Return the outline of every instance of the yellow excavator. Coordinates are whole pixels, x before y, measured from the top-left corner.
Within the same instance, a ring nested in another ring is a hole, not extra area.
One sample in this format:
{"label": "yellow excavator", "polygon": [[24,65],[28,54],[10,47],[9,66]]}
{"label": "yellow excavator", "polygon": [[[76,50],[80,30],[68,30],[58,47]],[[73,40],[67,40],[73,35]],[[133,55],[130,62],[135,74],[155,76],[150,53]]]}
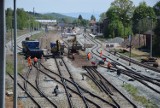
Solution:
{"label": "yellow excavator", "polygon": [[78,51],[79,49],[77,45],[78,44],[76,36],[75,35],[72,41],[71,52],[72,53],[77,53],[77,49]]}
{"label": "yellow excavator", "polygon": [[51,42],[50,44],[51,48],[51,52],[53,55],[54,56],[58,56],[63,55],[64,51],[64,44],[62,43],[58,40],[55,41],[57,42]]}

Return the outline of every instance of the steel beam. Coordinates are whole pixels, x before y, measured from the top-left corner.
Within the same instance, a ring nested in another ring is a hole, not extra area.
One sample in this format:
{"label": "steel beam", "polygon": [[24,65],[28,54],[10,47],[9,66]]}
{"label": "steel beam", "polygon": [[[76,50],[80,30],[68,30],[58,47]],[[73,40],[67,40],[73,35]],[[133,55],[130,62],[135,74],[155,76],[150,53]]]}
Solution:
{"label": "steel beam", "polygon": [[16,0],[14,0],[14,103],[13,104],[14,108],[17,108],[17,39],[16,41],[17,35],[17,14],[16,9],[17,11],[16,4]]}
{"label": "steel beam", "polygon": [[5,48],[6,40],[5,42],[6,36],[6,30],[5,15],[5,0],[1,0],[0,5],[0,108],[5,108],[5,79],[6,59],[5,50],[6,52]]}

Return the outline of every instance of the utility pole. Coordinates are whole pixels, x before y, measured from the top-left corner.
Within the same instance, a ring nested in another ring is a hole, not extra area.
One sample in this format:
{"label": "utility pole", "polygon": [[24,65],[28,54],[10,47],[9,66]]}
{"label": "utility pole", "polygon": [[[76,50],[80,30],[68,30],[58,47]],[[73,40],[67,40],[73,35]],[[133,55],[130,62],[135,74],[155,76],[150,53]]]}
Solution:
{"label": "utility pole", "polygon": [[153,20],[151,18],[151,28],[150,41],[150,57],[152,57],[152,34],[153,26],[152,28],[153,24]]}
{"label": "utility pole", "polygon": [[13,34],[13,30],[12,32],[13,26],[13,19],[12,17],[11,28],[11,51],[13,51],[13,40],[12,42],[13,38],[12,40]]}
{"label": "utility pole", "polygon": [[123,28],[124,36],[123,38],[125,38],[125,29],[124,22],[124,18],[120,18],[122,19]]}
{"label": "utility pole", "polygon": [[6,31],[5,12],[5,0],[1,0],[0,5],[0,50],[1,48],[0,53],[0,108],[5,108],[5,75],[6,69],[5,71],[6,67],[5,69],[6,65],[6,58],[5,54],[6,56],[5,51],[6,51],[5,47]]}
{"label": "utility pole", "polygon": [[131,44],[132,40],[132,36],[130,35],[129,34],[129,38],[130,46],[129,44],[130,52],[129,58],[130,56],[129,63],[129,67],[131,64],[131,49],[132,45]]}
{"label": "utility pole", "polygon": [[16,4],[16,0],[14,0],[14,101],[13,102],[14,108],[17,108],[17,39],[16,41],[17,35],[17,14],[16,9],[17,11]]}
{"label": "utility pole", "polygon": [[[33,16],[35,16],[35,10],[33,6]],[[33,21],[33,33],[34,31],[34,26],[35,26]]]}
{"label": "utility pole", "polygon": [[140,47],[140,21],[137,23],[139,23],[138,28],[139,26],[138,30],[139,28],[139,49]]}

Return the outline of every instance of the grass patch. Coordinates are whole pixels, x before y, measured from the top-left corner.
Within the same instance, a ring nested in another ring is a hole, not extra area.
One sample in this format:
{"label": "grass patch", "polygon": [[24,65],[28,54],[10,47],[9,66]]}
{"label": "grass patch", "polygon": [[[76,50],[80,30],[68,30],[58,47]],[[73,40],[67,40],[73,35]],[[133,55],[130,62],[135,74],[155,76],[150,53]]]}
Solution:
{"label": "grass patch", "polygon": [[102,36],[97,36],[94,38],[104,42],[105,41],[107,41],[105,40],[107,39]]}
{"label": "grass patch", "polygon": [[[13,40],[14,33],[14,29],[13,28],[11,33],[11,29],[9,29],[8,31],[7,29],[6,36],[6,40],[8,43],[11,39],[11,35]],[[25,30],[17,30],[17,36],[20,36],[24,34],[29,33],[29,30],[27,29],[23,29]]]}
{"label": "grass patch", "polygon": [[13,68],[14,65],[12,61],[8,60],[6,62],[6,72],[12,74],[13,74],[14,70],[14,66]]}
{"label": "grass patch", "polygon": [[35,34],[30,37],[30,40],[35,40],[45,35],[45,33],[44,32],[40,32],[40,33]]}
{"label": "grass patch", "polygon": [[145,98],[147,97],[141,96],[140,97],[139,93],[138,89],[133,86],[134,85],[128,84],[124,84],[123,86],[129,93],[130,94],[132,95],[134,100],[140,102],[143,106],[144,104],[145,108],[158,108],[158,106],[154,103],[151,101],[147,99]]}
{"label": "grass patch", "polygon": [[[126,53],[121,53],[129,57],[130,55],[130,53],[128,52],[124,52]],[[140,57],[138,55],[131,53],[131,57]]]}
{"label": "grass patch", "polygon": [[41,37],[46,35],[50,33],[54,33],[55,35],[56,31],[54,30],[50,31],[48,31],[50,32],[46,34],[44,33],[46,32],[42,31],[39,33],[35,34],[30,37],[30,40],[35,40],[40,38]]}
{"label": "grass patch", "polygon": [[[120,49],[114,49],[114,51],[116,51],[120,53],[129,57],[130,56],[130,52],[126,50]],[[133,58],[137,57],[141,57],[140,56],[131,52],[131,57],[135,57]]]}
{"label": "grass patch", "polygon": [[[14,72],[14,62],[13,55],[7,55],[6,59],[7,57],[6,62],[6,72],[11,74],[12,76]],[[17,70],[19,73],[23,73],[22,72],[25,67],[25,65],[20,61],[24,58],[23,57],[18,55],[17,57],[18,57],[17,66]]]}
{"label": "grass patch", "polygon": [[91,87],[92,88],[96,91],[100,92],[99,88],[98,88],[92,80],[85,75],[87,74],[81,74],[86,77],[86,80],[87,82]]}

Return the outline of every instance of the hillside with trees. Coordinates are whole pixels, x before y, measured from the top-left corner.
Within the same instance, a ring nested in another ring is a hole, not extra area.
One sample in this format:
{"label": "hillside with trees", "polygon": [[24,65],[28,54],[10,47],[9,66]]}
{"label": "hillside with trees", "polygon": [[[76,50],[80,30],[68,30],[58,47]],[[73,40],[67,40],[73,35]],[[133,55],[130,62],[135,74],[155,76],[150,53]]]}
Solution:
{"label": "hillside with trees", "polygon": [[[30,28],[28,27],[35,28],[32,26],[37,25],[38,22],[35,21],[35,19],[48,19],[57,20],[59,22],[63,21],[63,22],[67,23],[71,23],[77,19],[78,18],[71,17],[56,13],[49,13],[43,14],[31,12],[26,11],[22,8],[18,8],[17,11],[17,28],[21,30],[25,29],[26,28]],[[11,8],[7,8],[6,11],[6,20],[7,30],[11,29],[13,20],[13,10]]]}

